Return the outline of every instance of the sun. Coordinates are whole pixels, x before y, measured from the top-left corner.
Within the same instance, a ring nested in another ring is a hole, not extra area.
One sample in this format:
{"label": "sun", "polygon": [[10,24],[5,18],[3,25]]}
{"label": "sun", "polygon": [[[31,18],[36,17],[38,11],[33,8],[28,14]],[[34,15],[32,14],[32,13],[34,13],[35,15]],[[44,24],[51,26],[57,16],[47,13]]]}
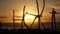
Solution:
{"label": "sun", "polygon": [[33,19],[34,17],[34,16],[27,14],[25,15],[25,19]]}
{"label": "sun", "polygon": [[25,18],[25,23],[31,25],[31,23],[32,23],[34,18],[36,17],[28,14],[26,14],[24,20]]}

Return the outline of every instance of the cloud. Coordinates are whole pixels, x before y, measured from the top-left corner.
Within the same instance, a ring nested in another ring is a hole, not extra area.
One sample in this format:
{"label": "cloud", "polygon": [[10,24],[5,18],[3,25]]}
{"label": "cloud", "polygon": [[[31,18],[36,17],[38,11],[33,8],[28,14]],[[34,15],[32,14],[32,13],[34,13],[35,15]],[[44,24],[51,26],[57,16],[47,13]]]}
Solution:
{"label": "cloud", "polygon": [[60,7],[60,4],[51,4],[51,6]]}
{"label": "cloud", "polygon": [[0,17],[1,18],[7,18],[9,17],[1,16]]}
{"label": "cloud", "polygon": [[46,4],[50,7],[59,8],[60,6],[60,0],[46,0]]}
{"label": "cloud", "polygon": [[14,16],[17,18],[22,18],[22,16]]}
{"label": "cloud", "polygon": [[46,5],[51,8],[60,9],[60,3],[52,3],[50,4]]}
{"label": "cloud", "polygon": [[60,0],[46,0],[47,3],[60,3]]}

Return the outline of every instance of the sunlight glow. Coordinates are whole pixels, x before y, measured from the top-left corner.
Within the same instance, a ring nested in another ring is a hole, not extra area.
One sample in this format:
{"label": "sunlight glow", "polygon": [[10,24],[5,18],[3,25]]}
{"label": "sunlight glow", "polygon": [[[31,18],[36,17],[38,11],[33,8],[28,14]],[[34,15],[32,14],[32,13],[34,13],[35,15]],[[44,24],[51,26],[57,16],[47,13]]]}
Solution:
{"label": "sunlight glow", "polygon": [[25,22],[27,25],[31,25],[35,17],[36,16],[34,16],[27,14],[25,16]]}
{"label": "sunlight glow", "polygon": [[25,19],[33,19],[34,17],[34,16],[26,14]]}
{"label": "sunlight glow", "polygon": [[26,24],[32,25],[31,24],[33,21],[35,17],[36,16],[34,16],[27,14],[25,16],[25,20]]}

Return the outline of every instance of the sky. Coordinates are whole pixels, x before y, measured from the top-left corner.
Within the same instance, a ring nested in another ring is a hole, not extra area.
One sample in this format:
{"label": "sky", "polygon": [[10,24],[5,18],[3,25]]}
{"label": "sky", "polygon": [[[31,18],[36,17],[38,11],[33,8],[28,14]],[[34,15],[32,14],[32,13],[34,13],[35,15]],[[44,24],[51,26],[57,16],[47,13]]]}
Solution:
{"label": "sky", "polygon": [[[37,15],[37,11],[36,2],[35,0],[0,0],[0,21],[3,22],[12,22],[13,14],[13,9],[15,9],[15,18],[19,19],[22,19],[22,16],[24,4],[26,6],[25,11],[26,11],[33,14]],[[54,9],[55,7],[56,12],[60,13],[60,0],[45,0],[45,8],[43,13],[43,17],[41,18],[42,22],[51,22],[51,14],[48,12],[51,12],[53,7]],[[32,22],[33,21],[35,16],[31,16],[31,14],[29,19],[28,16],[30,15],[26,15],[25,20],[26,22],[28,19],[28,22]],[[43,5],[43,1],[42,0],[38,0],[39,6],[39,11],[41,12]],[[56,21],[59,22],[60,22],[60,14],[56,14]],[[20,21],[21,21],[22,20],[20,20]],[[36,21],[37,21],[37,20],[36,19]]]}

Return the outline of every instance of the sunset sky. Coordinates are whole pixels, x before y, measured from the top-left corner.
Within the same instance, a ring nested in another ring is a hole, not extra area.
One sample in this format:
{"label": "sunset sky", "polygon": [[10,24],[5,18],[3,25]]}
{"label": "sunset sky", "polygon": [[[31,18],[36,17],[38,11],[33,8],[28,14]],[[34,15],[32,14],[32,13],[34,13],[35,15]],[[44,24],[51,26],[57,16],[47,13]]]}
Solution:
{"label": "sunset sky", "polygon": [[[26,6],[25,11],[26,11],[33,14],[37,15],[37,11],[36,2],[35,0],[0,0],[0,21],[5,22],[12,22],[12,19],[13,15],[12,17],[13,13],[13,9],[15,9],[15,18],[17,19],[22,19],[23,10],[24,4]],[[52,14],[48,13],[52,11],[52,8],[55,8],[56,12],[59,12],[60,13],[60,0],[45,0],[46,3],[44,4],[46,4],[45,7],[42,17],[43,15],[42,19],[41,17],[42,22],[51,22],[51,15]],[[27,22],[32,22],[35,16],[27,15],[25,17],[25,21]],[[42,0],[38,0],[39,6],[39,11],[41,12],[43,4],[43,1]],[[56,21],[59,22],[60,22],[60,14],[58,14],[56,16]],[[29,16],[29,17],[28,18],[28,16]],[[20,20],[20,21],[21,21],[22,20]],[[29,21],[27,21],[27,20],[28,20]]]}

